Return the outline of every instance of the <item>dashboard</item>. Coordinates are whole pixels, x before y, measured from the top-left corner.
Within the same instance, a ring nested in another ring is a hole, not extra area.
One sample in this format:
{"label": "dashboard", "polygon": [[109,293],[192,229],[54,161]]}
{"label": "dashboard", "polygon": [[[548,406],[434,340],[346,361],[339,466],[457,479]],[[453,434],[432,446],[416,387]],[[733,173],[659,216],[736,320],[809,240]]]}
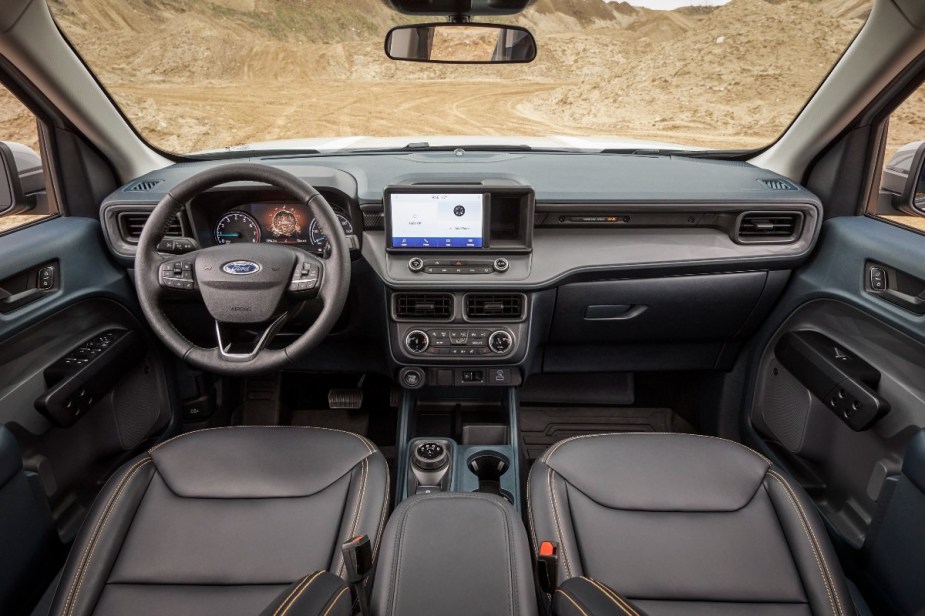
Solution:
{"label": "dashboard", "polygon": [[[304,369],[390,371],[404,387],[518,384],[532,372],[589,372],[730,369],[740,345],[770,311],[794,268],[805,262],[815,246],[822,222],[822,205],[815,195],[790,180],[746,163],[675,156],[533,152],[456,152],[428,151],[253,157],[253,161],[287,170],[318,189],[331,205],[352,250],[351,293],[339,327]],[[242,182],[209,190],[189,203],[170,232],[195,249],[235,242],[281,243],[323,254],[327,241],[309,209],[267,185]],[[139,230],[153,207],[173,186],[219,161],[197,161],[173,165],[133,180],[106,198],[100,208],[104,235],[115,257],[131,269]]]}

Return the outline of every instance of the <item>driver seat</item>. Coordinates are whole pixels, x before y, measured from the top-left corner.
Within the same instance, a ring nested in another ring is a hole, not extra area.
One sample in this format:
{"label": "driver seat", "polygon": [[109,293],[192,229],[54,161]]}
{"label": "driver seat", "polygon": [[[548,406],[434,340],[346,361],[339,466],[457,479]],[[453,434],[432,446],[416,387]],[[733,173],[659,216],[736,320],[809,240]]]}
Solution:
{"label": "driver seat", "polygon": [[361,436],[335,430],[304,427],[237,427],[210,429],[184,434],[154,447],[116,472],[96,499],[69,555],[49,613],[54,616],[187,614],[258,616],[280,593],[311,572],[324,569],[342,578],[346,572],[339,547],[353,536],[368,534],[375,558],[388,507],[389,478],[386,460],[371,442]]}

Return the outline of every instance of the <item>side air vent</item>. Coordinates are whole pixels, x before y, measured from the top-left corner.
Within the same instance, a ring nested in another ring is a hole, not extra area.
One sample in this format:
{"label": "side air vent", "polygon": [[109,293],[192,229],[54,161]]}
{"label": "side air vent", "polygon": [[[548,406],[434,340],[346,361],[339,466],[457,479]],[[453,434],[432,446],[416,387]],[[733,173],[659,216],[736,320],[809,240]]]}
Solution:
{"label": "side air vent", "polygon": [[453,317],[453,296],[449,294],[419,294],[401,293],[394,296],[396,318],[400,319],[447,320]]}
{"label": "side air vent", "polygon": [[778,191],[792,191],[797,190],[797,187],[793,184],[785,180],[777,179],[761,179],[759,180],[767,189]]}
{"label": "side air vent", "polygon": [[153,180],[144,180],[136,182],[125,189],[125,192],[146,192],[151,190],[165,181],[163,180],[155,179]]}
{"label": "side air vent", "polygon": [[365,230],[383,230],[385,226],[384,223],[384,214],[381,212],[363,212],[363,225]]}
{"label": "side air vent", "polygon": [[[137,243],[141,235],[143,229],[150,215],[150,212],[139,211],[137,212],[127,211],[118,214],[118,227],[123,240],[129,243]],[[174,217],[165,233],[165,237],[181,237],[185,235],[181,221],[178,217]]]}
{"label": "side air vent", "polygon": [[468,294],[465,299],[465,316],[471,320],[521,320],[524,316],[524,296],[519,294]]}
{"label": "side air vent", "polygon": [[783,243],[795,241],[798,237],[802,229],[803,219],[803,214],[799,212],[746,212],[740,216],[737,226],[736,240],[741,243]]}

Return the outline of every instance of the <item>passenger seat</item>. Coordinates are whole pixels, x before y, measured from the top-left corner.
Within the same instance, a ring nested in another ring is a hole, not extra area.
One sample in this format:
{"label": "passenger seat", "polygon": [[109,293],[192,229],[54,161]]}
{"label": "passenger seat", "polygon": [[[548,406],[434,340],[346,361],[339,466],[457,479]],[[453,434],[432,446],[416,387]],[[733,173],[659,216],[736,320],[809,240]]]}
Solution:
{"label": "passenger seat", "polygon": [[[600,589],[606,595],[617,593],[626,606],[653,616],[684,614],[824,615],[843,616],[856,614],[839,563],[812,503],[801,489],[791,484],[769,460],[739,443],[705,436],[649,433],[580,436],[556,443],[531,469],[528,486],[529,512],[534,557],[543,541],[557,544],[556,577],[561,584],[554,595],[560,605],[569,605],[570,590]],[[568,579],[586,577],[588,584],[564,584]]]}

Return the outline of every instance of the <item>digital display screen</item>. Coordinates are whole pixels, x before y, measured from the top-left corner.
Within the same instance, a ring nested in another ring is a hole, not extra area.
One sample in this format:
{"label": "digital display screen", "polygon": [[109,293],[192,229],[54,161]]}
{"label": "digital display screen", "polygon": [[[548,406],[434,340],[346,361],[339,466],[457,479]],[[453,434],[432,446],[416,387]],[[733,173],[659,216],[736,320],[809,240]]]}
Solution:
{"label": "digital display screen", "polygon": [[482,248],[485,217],[485,195],[480,193],[392,193],[390,202],[391,248],[451,249]]}

